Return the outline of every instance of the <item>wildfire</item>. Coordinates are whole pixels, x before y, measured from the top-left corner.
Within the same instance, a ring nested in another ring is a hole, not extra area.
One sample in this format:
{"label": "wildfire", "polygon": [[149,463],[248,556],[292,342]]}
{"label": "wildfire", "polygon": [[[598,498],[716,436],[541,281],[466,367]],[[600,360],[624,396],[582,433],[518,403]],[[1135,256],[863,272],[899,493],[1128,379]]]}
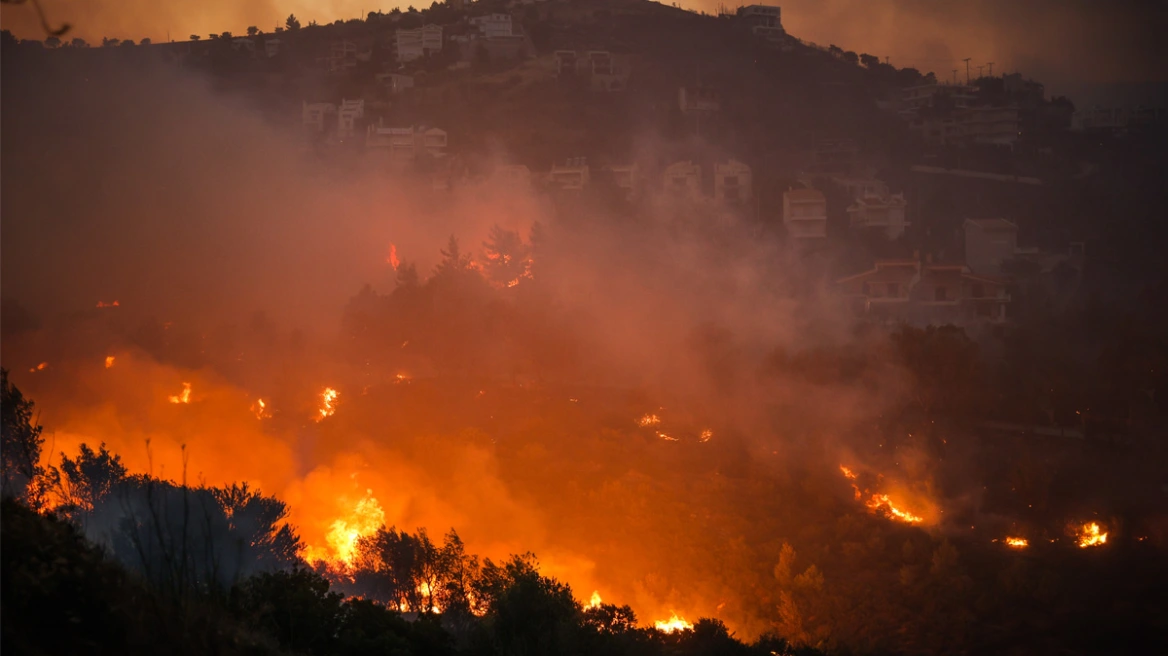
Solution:
{"label": "wildfire", "polygon": [[357,542],[360,538],[374,534],[385,522],[385,514],[378,501],[372,495],[372,490],[367,488],[365,497],[359,501],[348,515],[333,521],[326,537],[326,546],[307,546],[304,555],[306,561],[313,562],[322,561],[331,566],[340,569],[350,569],[356,550]]}
{"label": "wildfire", "polygon": [[1027,539],[1019,537],[1006,537],[1004,541],[1006,545],[1012,548],[1022,549],[1028,547],[1029,543]]}
{"label": "wildfire", "polygon": [[42,362],[35,366],[29,369],[30,373],[34,373],[38,371],[42,371],[48,367],[48,362]]}
{"label": "wildfire", "polygon": [[103,301],[99,301],[96,305],[97,308],[104,308],[119,307],[120,303],[116,300],[108,303]]}
{"label": "wildfire", "polygon": [[646,427],[660,424],[661,421],[658,415],[654,414],[646,414],[638,420],[638,425],[641,427]]}
{"label": "wildfire", "polygon": [[338,397],[338,393],[335,389],[326,387],[321,394],[322,404],[318,411],[319,413],[318,422],[333,415],[335,411],[335,402]]}
{"label": "wildfire", "polygon": [[1083,525],[1078,532],[1078,547],[1084,548],[1104,545],[1107,541],[1108,533],[1102,530],[1099,524],[1095,522],[1091,522]]}
{"label": "wildfire", "polygon": [[178,395],[173,395],[168,397],[169,402],[173,404],[189,404],[191,393],[191,384],[188,382],[183,382],[183,391]]}
{"label": "wildfire", "polygon": [[671,633],[692,630],[694,626],[674,613],[669,620],[659,620],[655,622],[655,628],[664,633]]}
{"label": "wildfire", "polygon": [[395,375],[395,384],[406,383],[410,382],[411,378],[409,374],[403,373],[399,373]]}
{"label": "wildfire", "polygon": [[115,362],[115,356],[105,356],[105,368],[110,368],[114,366]]}
{"label": "wildfire", "polygon": [[886,510],[892,518],[912,524],[922,522],[923,518],[895,506],[886,494],[874,494],[865,504],[869,509],[875,512],[882,508]]}
{"label": "wildfire", "polygon": [[508,282],[506,285],[508,288],[512,288],[518,285],[519,283],[519,278],[515,278]]}
{"label": "wildfire", "polygon": [[857,476],[851,469],[842,464],[838,467],[845,477],[851,480],[856,480]]}
{"label": "wildfire", "polygon": [[713,433],[710,429],[705,429],[700,433],[699,437],[699,441],[703,443],[707,442],[713,437]]}
{"label": "wildfire", "polygon": [[389,251],[386,259],[386,263],[390,264],[395,271],[399,268],[400,262],[397,252],[396,245],[390,242]]}
{"label": "wildfire", "polygon": [[587,607],[595,609],[600,607],[602,603],[602,598],[598,591],[594,591],[591,596],[590,601]]}
{"label": "wildfire", "polygon": [[261,419],[272,416],[266,411],[266,405],[262,398],[257,400],[257,402],[251,406],[251,411],[256,415],[257,419]]}
{"label": "wildfire", "polygon": [[671,441],[675,442],[680,440],[679,439],[671,436],[663,432],[657,431],[656,434],[659,438],[667,441]]}

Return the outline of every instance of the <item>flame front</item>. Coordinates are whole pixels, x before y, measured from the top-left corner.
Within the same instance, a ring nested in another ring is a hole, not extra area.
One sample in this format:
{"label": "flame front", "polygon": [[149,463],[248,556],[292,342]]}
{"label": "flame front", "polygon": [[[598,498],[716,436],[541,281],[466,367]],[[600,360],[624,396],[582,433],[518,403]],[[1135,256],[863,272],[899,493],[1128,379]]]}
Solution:
{"label": "flame front", "polygon": [[115,362],[115,356],[105,356],[105,368],[110,368],[114,366]]}
{"label": "flame front", "polygon": [[601,607],[602,602],[602,598],[598,591],[593,591],[590,600],[588,607],[593,609]]}
{"label": "flame front", "polygon": [[304,557],[307,562],[323,562],[333,568],[346,570],[351,568],[356,551],[357,543],[360,538],[372,535],[385,524],[385,514],[378,501],[372,494],[372,490],[367,490],[365,495],[346,516],[335,520],[326,536],[326,546],[309,546],[305,549]]}
{"label": "flame front", "polygon": [[708,442],[713,436],[712,430],[706,429],[700,433],[699,437],[699,441],[703,443]]}
{"label": "flame front", "polygon": [[1029,544],[1027,539],[1019,537],[1006,537],[1004,541],[1006,545],[1012,548],[1022,549],[1028,547]]}
{"label": "flame front", "polygon": [[328,417],[332,416],[335,412],[335,402],[338,397],[338,393],[335,389],[326,387],[321,394],[322,404],[318,411],[319,413],[318,422]]}
{"label": "flame front", "polygon": [[261,397],[256,403],[251,406],[251,411],[255,414],[258,419],[261,419],[272,416],[267,411],[265,403]]}
{"label": "flame front", "polygon": [[390,243],[388,254],[386,259],[386,263],[390,264],[395,271],[400,267],[400,261],[397,253],[396,244]]}
{"label": "flame front", "polygon": [[1095,522],[1091,522],[1083,525],[1078,532],[1078,547],[1084,548],[1104,545],[1107,541],[1108,533],[1102,530],[1099,524]]}
{"label": "flame front", "polygon": [[191,384],[188,382],[183,382],[183,391],[178,395],[173,395],[168,397],[169,402],[173,404],[189,404],[191,393]]}
{"label": "flame front", "polygon": [[664,633],[672,633],[682,631],[693,630],[693,625],[681,617],[680,618],[675,612],[669,620],[659,620],[655,622],[655,628]]}
{"label": "flame front", "polygon": [[654,426],[660,424],[661,421],[658,415],[654,414],[644,414],[638,421],[638,425],[642,427]]}
{"label": "flame front", "polygon": [[874,494],[865,504],[869,509],[875,512],[882,508],[886,510],[892,518],[909,523],[919,523],[925,520],[921,517],[899,508],[892,502],[886,494]]}

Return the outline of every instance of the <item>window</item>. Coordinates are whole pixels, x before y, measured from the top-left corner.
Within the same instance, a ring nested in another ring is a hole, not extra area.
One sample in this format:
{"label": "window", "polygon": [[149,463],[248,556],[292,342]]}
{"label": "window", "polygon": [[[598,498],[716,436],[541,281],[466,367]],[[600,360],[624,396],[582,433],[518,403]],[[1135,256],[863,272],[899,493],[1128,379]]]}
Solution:
{"label": "window", "polygon": [[944,286],[939,286],[934,288],[935,301],[947,301],[947,290]]}
{"label": "window", "polygon": [[887,283],[887,291],[889,297],[899,297],[899,284],[894,282]]}

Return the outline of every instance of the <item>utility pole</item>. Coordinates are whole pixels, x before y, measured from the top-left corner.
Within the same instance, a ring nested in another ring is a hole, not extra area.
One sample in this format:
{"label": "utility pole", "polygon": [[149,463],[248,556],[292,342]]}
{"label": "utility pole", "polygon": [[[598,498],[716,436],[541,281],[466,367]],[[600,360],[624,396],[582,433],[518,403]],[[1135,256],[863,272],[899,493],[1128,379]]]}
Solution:
{"label": "utility pole", "polygon": [[989,77],[993,77],[993,68],[994,62],[987,62]]}
{"label": "utility pole", "polygon": [[971,58],[966,58],[962,61],[964,61],[966,66],[966,85],[968,85],[970,81],[970,64]]}
{"label": "utility pole", "polygon": [[890,59],[890,57],[886,55],[885,58],[885,64],[888,65],[889,65]]}
{"label": "utility pole", "polygon": [[952,82],[953,85],[956,85],[956,75],[958,71],[957,69],[953,69],[952,71],[953,75]]}
{"label": "utility pole", "polygon": [[979,80],[983,77],[982,72],[984,68],[984,65],[980,65],[977,67],[979,72],[978,77]]}

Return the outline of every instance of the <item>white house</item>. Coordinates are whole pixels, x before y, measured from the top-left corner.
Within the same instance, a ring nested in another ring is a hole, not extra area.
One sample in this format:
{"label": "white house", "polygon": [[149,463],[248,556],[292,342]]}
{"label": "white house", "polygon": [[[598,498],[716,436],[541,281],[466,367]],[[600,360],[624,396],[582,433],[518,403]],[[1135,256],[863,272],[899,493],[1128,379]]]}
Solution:
{"label": "white house", "polygon": [[719,95],[712,89],[704,87],[680,87],[678,92],[680,109],[684,115],[699,114],[711,114],[719,111],[720,107]]}
{"label": "white house", "polygon": [[783,219],[789,235],[796,239],[820,239],[826,237],[827,212],[825,197],[821,191],[813,189],[794,189],[785,192],[783,198]]}
{"label": "white house", "polygon": [[304,101],[302,107],[302,123],[304,127],[309,128],[317,132],[323,132],[324,130],[327,116],[336,112],[336,105],[332,103],[308,103]]}
{"label": "white house", "polygon": [[346,39],[338,39],[330,43],[330,53],[327,62],[328,70],[332,73],[342,73],[356,67],[357,63],[357,44],[353,41]]}
{"label": "white house", "polygon": [[860,314],[888,321],[906,322],[918,325],[997,323],[1006,321],[1006,307],[1011,300],[1005,278],[974,274],[965,263],[935,263],[929,255],[921,262],[919,254],[912,259],[876,261],[871,270],[838,280],[837,288],[852,301],[854,309]]}
{"label": "white house", "polygon": [[266,57],[271,58],[275,57],[280,53],[283,42],[277,38],[269,38],[264,40],[264,49]]}
{"label": "white house", "polygon": [[478,29],[482,36],[489,38],[509,37],[513,36],[512,15],[503,13],[493,13],[487,15],[471,18],[469,22]]}
{"label": "white house", "polygon": [[624,197],[628,200],[633,200],[636,196],[639,184],[639,170],[637,165],[635,163],[624,165],[614,165],[609,167],[609,171],[612,177],[613,182],[623,193]]}
{"label": "white house", "polygon": [[696,198],[701,195],[701,166],[691,161],[679,161],[666,168],[663,174],[663,186],[665,193],[679,197]]}
{"label": "white house", "polygon": [[590,181],[590,169],[586,162],[585,158],[569,158],[564,165],[554,165],[549,173],[548,178],[549,183],[563,190],[570,190],[575,191],[582,190]]}
{"label": "white house", "polygon": [[847,208],[851,227],[855,229],[878,229],[889,239],[895,239],[901,236],[908,225],[906,218],[906,209],[907,203],[902,193],[897,194],[867,195],[856,198],[853,204]]}
{"label": "white house", "polygon": [[340,138],[349,137],[354,134],[356,122],[364,117],[364,99],[350,100],[343,99],[341,105],[337,111],[338,125],[337,133]]}
{"label": "white house", "polygon": [[965,250],[966,262],[973,272],[978,274],[993,275],[1001,274],[1003,262],[1015,257],[1017,250],[1017,225],[1005,219],[996,218],[992,219],[965,220],[964,224]]}
{"label": "white house", "polygon": [[394,94],[399,93],[414,86],[414,77],[409,75],[394,73],[380,73],[375,76],[375,80],[378,84],[387,89]]}
{"label": "white house", "polygon": [[530,188],[532,178],[530,170],[526,165],[500,165],[494,170],[493,179],[496,184],[503,187],[526,190]]}
{"label": "white house", "polygon": [[402,63],[408,62],[423,58],[429,54],[440,52],[443,47],[443,28],[438,25],[425,25],[425,26],[413,29],[398,29],[395,33],[395,52],[398,61]]}
{"label": "white house", "polygon": [[769,38],[781,37],[785,34],[781,21],[781,8],[777,6],[759,5],[750,5],[737,9],[737,20],[748,26],[753,34],[760,37]]}
{"label": "white house", "polygon": [[731,203],[748,203],[752,197],[752,171],[749,166],[736,160],[730,160],[724,163],[715,163],[714,168],[714,196],[716,200]]}
{"label": "white house", "polygon": [[376,125],[367,125],[366,148],[387,150],[391,159],[400,160],[413,159],[424,153],[434,157],[443,157],[448,144],[447,132],[437,128],[428,128],[423,126],[402,128],[385,126],[380,122]]}

